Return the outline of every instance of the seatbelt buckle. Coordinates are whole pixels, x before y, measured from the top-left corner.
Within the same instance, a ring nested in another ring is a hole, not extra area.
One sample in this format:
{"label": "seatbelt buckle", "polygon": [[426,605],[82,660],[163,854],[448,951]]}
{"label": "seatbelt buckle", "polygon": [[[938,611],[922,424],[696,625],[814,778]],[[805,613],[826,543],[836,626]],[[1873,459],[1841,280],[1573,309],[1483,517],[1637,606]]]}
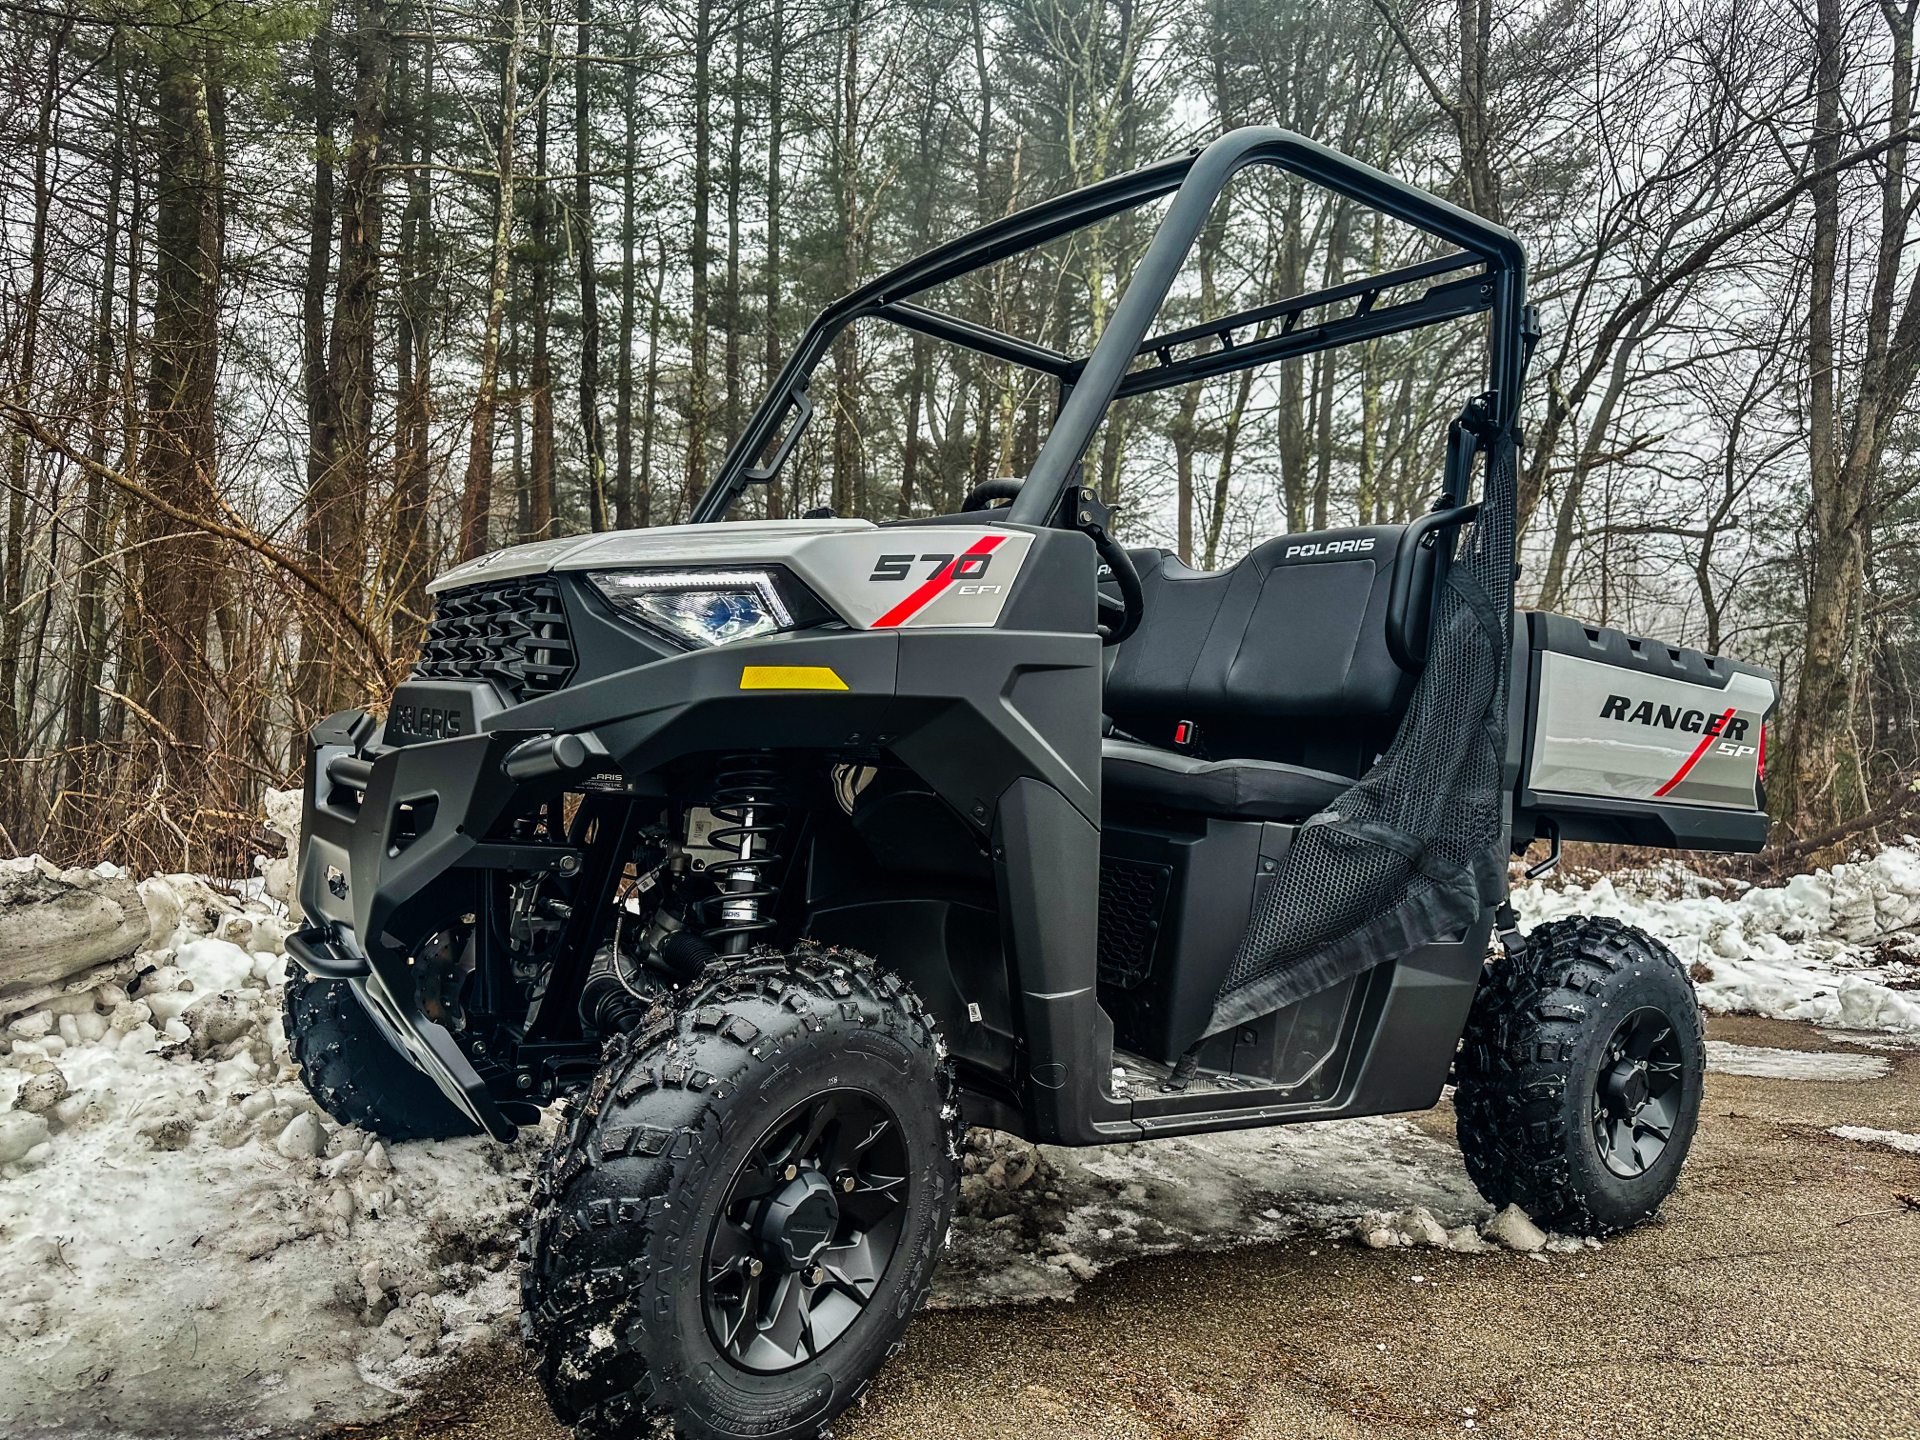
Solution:
{"label": "seatbelt buckle", "polygon": [[1179,720],[1175,723],[1172,748],[1183,753],[1195,753],[1199,747],[1199,727],[1191,720]]}

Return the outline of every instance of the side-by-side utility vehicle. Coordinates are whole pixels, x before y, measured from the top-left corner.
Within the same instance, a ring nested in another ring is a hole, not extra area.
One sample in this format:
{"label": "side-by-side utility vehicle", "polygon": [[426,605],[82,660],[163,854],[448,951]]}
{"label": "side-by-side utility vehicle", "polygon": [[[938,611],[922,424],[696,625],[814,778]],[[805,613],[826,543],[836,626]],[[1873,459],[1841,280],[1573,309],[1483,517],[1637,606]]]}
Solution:
{"label": "side-by-side utility vehicle", "polygon": [[[333,1116],[393,1136],[512,1135],[564,1100],[524,1245],[524,1325],[556,1414],[585,1437],[636,1437],[669,1413],[681,1437],[811,1437],[866,1389],[926,1292],[956,1202],[959,1127],[986,1124],[1054,1145],[1083,1146],[1433,1107],[1451,1080],[1466,1166],[1485,1197],[1566,1232],[1607,1232],[1650,1216],[1676,1182],[1702,1099],[1703,1031],[1688,977],[1660,942],[1607,919],[1564,920],[1519,933],[1508,901],[1509,861],[1537,839],[1752,851],[1764,842],[1763,728],[1778,691],[1752,666],[1514,606],[1516,415],[1537,323],[1525,300],[1523,249],[1508,231],[1288,131],[1249,127],[1187,155],[1036,205],[941,246],[841,299],[815,320],[685,526],[542,541],[479,557],[441,576],[421,656],[383,715],[340,712],[312,730],[287,1026],[309,1087]],[[1447,429],[1431,509],[1409,522],[1271,537],[1217,573],[1114,541],[1111,511],[1081,479],[1090,439],[1118,399],[1446,322],[1472,327],[1486,365]],[[808,383],[840,331],[882,321],[1057,381],[1058,411],[1024,481],[987,481],[954,514],[882,524],[833,516],[727,523],[730,506],[781,471],[813,409]],[[1273,166],[1434,238],[1431,260],[1183,328],[1155,321],[1224,185],[1249,166]],[[924,303],[936,286],[1156,200],[1164,216],[1092,352],[1069,355]],[[1116,1087],[1116,1060],[1150,1083]]]}

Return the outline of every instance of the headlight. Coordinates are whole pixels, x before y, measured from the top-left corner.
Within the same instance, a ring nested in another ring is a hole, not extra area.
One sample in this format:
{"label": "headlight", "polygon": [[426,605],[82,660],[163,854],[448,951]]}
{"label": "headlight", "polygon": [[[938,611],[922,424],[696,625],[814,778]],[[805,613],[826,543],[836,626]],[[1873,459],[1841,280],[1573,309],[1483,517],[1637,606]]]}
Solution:
{"label": "headlight", "polygon": [[686,646],[711,647],[770,636],[830,618],[823,605],[787,573],[770,570],[680,571],[591,571],[586,578],[622,617]]}

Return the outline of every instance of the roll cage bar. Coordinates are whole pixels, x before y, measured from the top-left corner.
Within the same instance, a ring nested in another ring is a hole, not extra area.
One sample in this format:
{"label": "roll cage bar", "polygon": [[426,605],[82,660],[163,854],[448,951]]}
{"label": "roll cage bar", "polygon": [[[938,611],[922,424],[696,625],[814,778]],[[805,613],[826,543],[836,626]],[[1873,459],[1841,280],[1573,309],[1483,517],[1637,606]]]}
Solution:
{"label": "roll cage bar", "polygon": [[[1517,414],[1528,343],[1523,337],[1524,253],[1511,231],[1288,130],[1255,126],[1235,130],[1194,151],[1043,202],[946,242],[830,304],[811,324],[690,516],[691,523],[718,522],[748,485],[773,480],[814,411],[807,392],[811,376],[841,331],[860,319],[877,318],[1056,378],[1061,392],[1056,419],[1017,498],[998,518],[1021,524],[1049,524],[1105,412],[1114,400],[1491,310],[1489,377],[1493,413],[1509,433]],[[1150,328],[1217,199],[1236,173],[1257,163],[1285,170],[1459,246],[1453,254],[1155,336]],[[1173,200],[1092,352],[1080,359],[911,301],[925,291],[1169,194]],[[1379,306],[1382,294],[1430,280],[1437,281],[1415,298]],[[1348,302],[1351,311],[1302,326],[1303,315]],[[1241,342],[1237,334],[1276,322],[1280,329]],[[779,437],[777,449],[763,466],[753,464]]]}

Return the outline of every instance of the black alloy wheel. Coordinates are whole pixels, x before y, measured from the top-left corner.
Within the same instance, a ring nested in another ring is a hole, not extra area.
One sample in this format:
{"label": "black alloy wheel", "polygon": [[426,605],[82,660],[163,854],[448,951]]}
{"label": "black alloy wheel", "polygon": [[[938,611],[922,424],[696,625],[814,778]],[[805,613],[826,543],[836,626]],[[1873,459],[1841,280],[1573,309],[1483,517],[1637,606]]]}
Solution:
{"label": "black alloy wheel", "polygon": [[774,1123],[734,1178],[709,1233],[705,1261],[705,1313],[711,1335],[730,1361],[748,1371],[776,1374],[816,1358],[841,1337],[874,1296],[895,1254],[906,1215],[910,1182],[904,1139],[892,1111],[878,1097],[856,1090],[838,1090],[812,1098]]}
{"label": "black alloy wheel", "polygon": [[1672,1137],[1683,1090],[1683,1058],[1676,1030],[1661,1011],[1647,1006],[1622,1019],[1608,1043],[1593,1086],[1593,1124],[1596,1147],[1609,1170],[1624,1178],[1639,1177],[1658,1162]]}
{"label": "black alloy wheel", "polygon": [[607,1045],[601,1068],[584,1092],[572,1097],[537,1178],[523,1256],[523,1327],[554,1414],[581,1440],[643,1440],[669,1417],[678,1440],[815,1440],[901,1348],[909,1317],[926,1296],[957,1198],[959,1118],[950,1063],[926,1010],[904,981],[862,956],[800,942],[784,955],[767,948],[711,961],[697,983]]}
{"label": "black alloy wheel", "polygon": [[1606,917],[1574,917],[1536,926],[1519,947],[1496,958],[1479,985],[1456,1062],[1454,1108],[1467,1173],[1490,1205],[1519,1204],[1542,1228],[1594,1236],[1624,1229],[1652,1218],[1678,1182],[1695,1131],[1704,1088],[1705,1050],[1700,1008],[1687,971],[1660,940]]}

